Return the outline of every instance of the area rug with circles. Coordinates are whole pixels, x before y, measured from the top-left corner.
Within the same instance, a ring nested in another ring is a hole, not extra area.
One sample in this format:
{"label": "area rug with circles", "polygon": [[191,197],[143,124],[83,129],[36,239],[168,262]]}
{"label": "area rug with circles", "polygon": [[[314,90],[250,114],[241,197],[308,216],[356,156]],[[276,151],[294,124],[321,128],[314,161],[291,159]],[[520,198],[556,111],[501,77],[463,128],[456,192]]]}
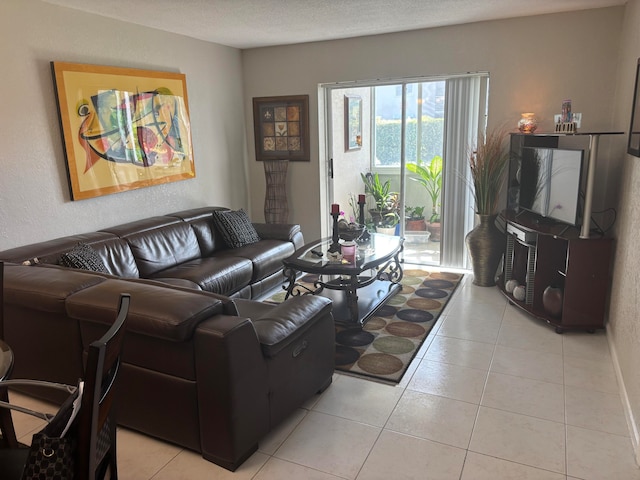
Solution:
{"label": "area rug with circles", "polygon": [[[434,325],[462,279],[464,275],[456,273],[433,271],[426,269],[406,269],[401,282],[402,290],[381,307],[362,329],[336,326],[336,369],[349,374],[373,378],[386,382],[398,383]],[[279,302],[284,301],[284,292],[270,297],[270,301]],[[314,279],[310,274],[299,279],[300,283],[312,283]]]}

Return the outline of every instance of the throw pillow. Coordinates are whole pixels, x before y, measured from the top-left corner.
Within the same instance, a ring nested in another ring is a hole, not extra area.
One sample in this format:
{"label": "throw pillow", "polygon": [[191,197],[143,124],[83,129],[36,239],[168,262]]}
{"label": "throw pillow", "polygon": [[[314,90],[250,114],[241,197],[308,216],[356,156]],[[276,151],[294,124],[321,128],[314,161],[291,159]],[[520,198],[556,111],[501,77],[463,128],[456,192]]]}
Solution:
{"label": "throw pillow", "polygon": [[70,251],[63,254],[60,258],[59,263],[64,266],[70,268],[82,269],[96,272],[109,273],[109,272],[98,254],[90,245],[79,243]]}
{"label": "throw pillow", "polygon": [[214,224],[223,237],[226,244],[232,248],[236,248],[258,242],[260,238],[245,211],[241,209],[237,211],[214,211],[213,216]]}

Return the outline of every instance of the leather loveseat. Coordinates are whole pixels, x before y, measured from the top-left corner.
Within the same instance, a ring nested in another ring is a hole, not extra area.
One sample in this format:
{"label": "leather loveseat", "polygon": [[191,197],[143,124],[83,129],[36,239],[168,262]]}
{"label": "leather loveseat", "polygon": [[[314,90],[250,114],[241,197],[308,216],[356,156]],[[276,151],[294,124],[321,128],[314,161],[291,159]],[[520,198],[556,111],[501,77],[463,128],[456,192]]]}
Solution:
{"label": "leather loveseat", "polygon": [[[117,416],[119,424],[202,453],[204,458],[233,471],[257,449],[258,441],[304,402],[330,385],[334,368],[334,328],[330,301],[315,296],[295,297],[277,305],[251,300],[281,282],[281,259],[291,254],[303,241],[298,226],[256,225],[260,241],[235,249],[225,247],[212,220],[213,207],[147,219],[93,233],[67,237],[0,252],[0,260],[4,260],[4,317],[0,332],[15,354],[14,378],[35,378],[73,384],[83,373],[83,352],[89,343],[104,333],[114,318],[119,294],[126,291],[131,297],[123,359],[117,387]],[[79,242],[90,245],[99,254],[108,272],[95,272],[61,267],[58,258]],[[37,396],[59,402],[50,392],[32,391]]]}

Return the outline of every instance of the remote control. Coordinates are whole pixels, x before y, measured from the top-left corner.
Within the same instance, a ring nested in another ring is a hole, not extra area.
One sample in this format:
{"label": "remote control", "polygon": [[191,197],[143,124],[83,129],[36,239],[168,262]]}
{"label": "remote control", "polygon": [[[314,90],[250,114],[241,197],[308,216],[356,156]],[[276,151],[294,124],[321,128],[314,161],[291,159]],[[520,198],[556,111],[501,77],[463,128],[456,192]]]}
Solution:
{"label": "remote control", "polygon": [[318,257],[322,257],[323,256],[323,252],[319,250],[315,249],[311,250],[311,252],[312,254]]}

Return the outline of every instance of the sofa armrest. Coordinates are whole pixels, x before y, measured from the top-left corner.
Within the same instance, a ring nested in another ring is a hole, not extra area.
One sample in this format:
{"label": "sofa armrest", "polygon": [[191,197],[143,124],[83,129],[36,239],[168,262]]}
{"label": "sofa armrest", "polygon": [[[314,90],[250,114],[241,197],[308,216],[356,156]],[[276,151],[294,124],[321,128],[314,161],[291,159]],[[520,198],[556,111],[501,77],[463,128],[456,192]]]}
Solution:
{"label": "sofa armrest", "polygon": [[253,225],[261,239],[271,239],[289,241],[294,242],[297,238],[297,237],[302,235],[300,225],[296,224],[277,224],[257,223],[253,223]]}
{"label": "sofa armrest", "polygon": [[269,412],[269,391],[267,367],[251,320],[241,317],[218,315],[199,324],[194,335],[198,403],[199,407],[201,450],[204,458],[232,470],[257,449],[257,439],[266,434],[270,429]]}
{"label": "sofa armrest", "polygon": [[266,311],[262,316],[252,319],[265,356],[273,357],[300,337],[309,325],[313,325],[319,317],[330,315],[332,307],[331,300],[318,296],[305,295],[305,296],[293,297],[282,303]]}

